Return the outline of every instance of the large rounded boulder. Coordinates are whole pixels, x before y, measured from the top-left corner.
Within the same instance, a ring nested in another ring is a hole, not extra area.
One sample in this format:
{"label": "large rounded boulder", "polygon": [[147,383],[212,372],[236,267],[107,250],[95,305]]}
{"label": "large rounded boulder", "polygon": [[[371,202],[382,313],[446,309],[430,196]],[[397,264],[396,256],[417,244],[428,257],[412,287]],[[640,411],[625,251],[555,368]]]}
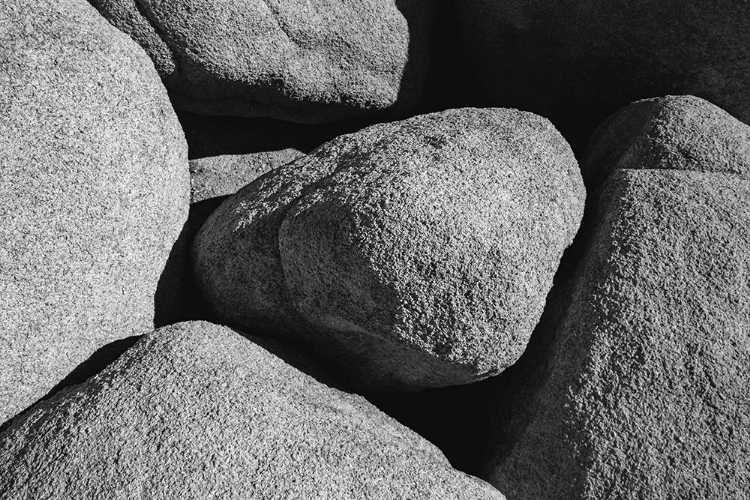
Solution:
{"label": "large rounded boulder", "polygon": [[35,1],[15,0],[5,3],[0,14],[2,69],[0,139],[2,174],[0,178],[0,335],[0,423],[38,400],[101,347],[123,337],[152,330],[156,316],[166,322],[176,314],[174,282],[180,275],[169,256],[187,218],[189,197],[188,149],[166,92],[147,55],[138,45],[110,25],[85,0]]}
{"label": "large rounded boulder", "polygon": [[453,469],[438,449],[367,402],[364,398],[334,389],[316,379],[316,368],[289,348],[267,342],[261,345],[226,327],[201,322],[173,324],[148,335],[98,375],[35,406],[0,436],[0,488],[4,499],[115,498],[193,499],[216,498],[240,499],[255,498],[392,498],[466,500],[504,500],[503,495],[485,482]]}
{"label": "large rounded boulder", "polygon": [[147,50],[169,89],[176,107],[207,115],[263,116],[308,123],[327,122],[374,111],[402,113],[417,104],[427,71],[429,56],[428,49],[433,6],[429,0],[387,0],[304,2],[245,0],[229,2],[213,0],[183,0],[166,2],[151,0],[90,0],[114,25],[129,34]]}
{"label": "large rounded boulder", "polygon": [[332,140],[309,155],[261,177],[224,202],[203,226],[192,247],[193,275],[208,303],[221,321],[242,326],[267,335],[279,335],[303,344],[341,371],[354,386],[371,390],[408,390],[468,383],[496,374],[519,358],[542,310],[563,250],[570,244],[581,220],[585,194],[578,166],[567,143],[546,119],[516,110],[467,108],[420,116],[408,120],[376,126]]}

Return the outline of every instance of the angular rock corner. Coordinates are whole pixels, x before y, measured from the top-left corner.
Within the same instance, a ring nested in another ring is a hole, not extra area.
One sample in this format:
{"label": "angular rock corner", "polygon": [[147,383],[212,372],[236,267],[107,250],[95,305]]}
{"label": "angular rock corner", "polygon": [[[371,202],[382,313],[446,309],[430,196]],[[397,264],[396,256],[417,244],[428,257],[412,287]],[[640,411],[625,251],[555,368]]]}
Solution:
{"label": "angular rock corner", "polygon": [[497,374],[519,358],[540,315],[563,251],[572,242],[584,210],[585,192],[576,161],[568,145],[549,122],[537,116],[513,110],[467,108],[419,116],[404,121],[374,126],[333,140],[311,154],[278,169],[243,188],[212,214],[196,237],[192,251],[192,271],[199,288],[220,321],[304,344],[359,390],[412,390],[469,383]]}
{"label": "angular rock corner", "polygon": [[750,483],[750,83],[750,2],[621,3],[607,6],[581,2],[377,0],[318,2],[183,0],[7,0],[0,10],[0,492],[1,500],[91,498],[255,498],[597,500],[607,498],[748,498]]}

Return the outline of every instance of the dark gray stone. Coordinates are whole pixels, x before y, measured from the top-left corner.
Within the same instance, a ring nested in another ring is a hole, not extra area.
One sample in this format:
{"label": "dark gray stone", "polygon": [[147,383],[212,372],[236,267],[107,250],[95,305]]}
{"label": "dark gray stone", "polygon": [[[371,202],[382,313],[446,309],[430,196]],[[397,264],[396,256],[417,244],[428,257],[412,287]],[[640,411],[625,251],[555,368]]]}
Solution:
{"label": "dark gray stone", "polygon": [[591,139],[581,164],[584,181],[590,186],[600,185],[612,171],[619,168],[628,169],[667,169],[730,173],[750,175],[750,126],[738,120],[720,108],[702,99],[692,96],[667,96],[635,102],[621,109],[602,124]]}
{"label": "dark gray stone", "polygon": [[503,495],[485,482],[452,469],[442,453],[429,442],[376,409],[363,398],[334,389],[284,362],[285,358],[298,365],[302,361],[297,354],[278,344],[264,348],[229,328],[202,322],[192,322],[166,327],[144,337],[104,371],[81,385],[72,387],[33,408],[0,436],[0,490],[5,500],[33,499],[141,497],[159,499],[249,498],[288,499],[331,498],[504,500]]}
{"label": "dark gray stone", "polygon": [[224,323],[241,325],[268,335],[281,335],[303,343],[338,368],[352,385],[369,390],[412,390],[473,382],[498,373],[518,359],[543,308],[560,256],[577,231],[585,196],[578,166],[567,143],[547,120],[517,110],[465,108],[375,126],[333,140],[310,154],[261,178],[225,201],[204,225],[193,244],[193,276],[217,317]]}
{"label": "dark gray stone", "polygon": [[545,2],[534,0],[455,0],[454,5],[457,10],[466,55],[491,98],[492,105],[524,109],[547,117],[557,126],[577,151],[582,151],[595,127],[620,107],[640,99],[671,94],[691,94],[707,99],[746,123],[750,123],[750,80],[746,77],[750,70],[750,4],[744,0],[729,0],[720,4],[698,0],[667,1],[587,2],[572,0]]}
{"label": "dark gray stone", "polygon": [[503,435],[493,437],[494,455],[484,476],[513,499],[690,498],[741,498],[750,488],[750,473],[747,460],[750,447],[750,312],[747,301],[750,292],[750,180],[743,176],[720,173],[667,170],[615,170],[605,185],[597,208],[598,218],[569,298],[569,305],[556,331],[545,332],[550,356],[536,361],[542,369],[541,388],[522,405],[516,400],[503,400],[511,409],[511,418],[498,427]]}
{"label": "dark gray stone", "polygon": [[44,395],[102,346],[125,337],[153,330],[156,315],[165,322],[177,312],[176,290],[166,286],[178,269],[164,270],[188,214],[189,188],[187,146],[165,90],[148,57],[138,45],[110,25],[84,0],[38,1],[14,0],[4,3],[0,13],[0,59],[4,60],[0,86],[2,173],[0,177],[0,363],[0,423],[9,418]]}
{"label": "dark gray stone", "polygon": [[90,0],[114,25],[128,33],[148,51],[168,88],[176,107],[203,114],[241,116],[264,116],[305,123],[321,123],[377,111],[404,113],[416,104],[426,75],[429,57],[428,45],[433,6],[429,0],[370,0],[355,2],[288,3],[279,1],[244,0],[229,2],[210,0],[185,0],[166,2],[151,0]]}

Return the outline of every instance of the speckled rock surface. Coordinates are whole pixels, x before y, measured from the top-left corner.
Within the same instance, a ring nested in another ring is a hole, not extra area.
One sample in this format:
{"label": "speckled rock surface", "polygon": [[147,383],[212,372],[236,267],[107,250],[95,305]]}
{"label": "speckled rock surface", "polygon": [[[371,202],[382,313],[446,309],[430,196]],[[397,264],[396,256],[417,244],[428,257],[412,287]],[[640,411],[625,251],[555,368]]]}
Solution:
{"label": "speckled rock surface", "polygon": [[738,120],[720,108],[702,99],[692,96],[668,96],[639,101],[622,108],[599,127],[590,142],[581,165],[582,173],[587,185],[600,185],[614,169],[667,169],[730,173],[750,175],[750,126]]}
{"label": "speckled rock surface", "polygon": [[205,298],[221,321],[242,325],[268,335],[283,335],[302,343],[342,371],[348,383],[371,390],[408,390],[468,383],[497,373],[518,359],[540,314],[560,257],[578,229],[585,196],[578,166],[568,145],[549,122],[537,116],[513,110],[465,108],[375,126],[333,140],[308,155],[257,180],[226,201],[206,222],[192,246],[193,274]]}
{"label": "speckled rock surface", "polygon": [[566,315],[553,336],[547,376],[528,413],[515,415],[520,421],[505,422],[504,448],[497,448],[484,476],[513,499],[689,498],[741,498],[750,488],[750,472],[747,458],[750,451],[750,311],[750,181],[743,176],[720,173],[667,170],[615,170],[605,185],[597,208],[599,216],[578,273]]}
{"label": "speckled rock surface", "polygon": [[[203,322],[188,322],[161,329],[143,338],[110,367],[83,384],[69,388],[31,410],[0,436],[0,488],[6,499],[113,498],[197,499],[212,498],[315,499],[331,498],[372,499],[504,499],[503,495],[486,483],[453,469],[438,449],[361,398],[326,386],[232,329]],[[272,350],[293,358],[297,356],[278,345]]]}
{"label": "speckled rock surface", "polygon": [[290,162],[305,154],[297,149],[289,148],[277,151],[270,151],[240,155],[226,155],[190,160],[191,194],[191,204],[213,198],[231,195],[257,178],[273,169]]}
{"label": "speckled rock surface", "polygon": [[0,163],[0,300],[0,423],[39,399],[101,346],[124,337],[153,330],[156,315],[169,316],[174,305],[171,290],[164,290],[165,266],[187,216],[189,197],[187,147],[165,90],[146,53],[126,36],[111,26],[85,0],[37,1],[15,0],[4,3],[0,13],[0,53],[4,62],[0,74]]}
{"label": "speckled rock surface", "polygon": [[308,123],[332,121],[372,111],[404,112],[417,103],[426,74],[429,57],[428,45],[433,6],[429,0],[371,0],[352,2],[337,0],[309,3],[251,0],[228,2],[213,0],[185,0],[166,2],[151,0],[90,0],[114,25],[128,33],[148,51],[169,89],[176,107],[203,114],[241,116],[263,116]]}
{"label": "speckled rock surface", "polygon": [[692,94],[705,98],[750,124],[750,80],[746,77],[750,69],[750,3],[743,0],[730,0],[719,4],[697,0],[648,2],[644,0],[612,3],[565,0],[551,3],[532,0],[455,0],[454,5],[457,10],[466,55],[491,98],[492,105],[524,109],[549,118],[562,132],[577,152],[584,147],[595,127],[620,107],[639,99],[672,94]]}

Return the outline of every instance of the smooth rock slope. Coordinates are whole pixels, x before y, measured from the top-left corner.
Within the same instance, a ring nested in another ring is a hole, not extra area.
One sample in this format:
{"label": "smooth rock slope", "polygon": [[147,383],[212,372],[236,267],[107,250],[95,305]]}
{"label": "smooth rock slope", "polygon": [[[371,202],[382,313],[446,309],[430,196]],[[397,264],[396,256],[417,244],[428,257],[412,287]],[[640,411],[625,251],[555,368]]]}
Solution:
{"label": "smooth rock slope", "polygon": [[164,268],[188,215],[189,181],[186,144],[166,92],[146,53],[131,40],[111,26],[85,0],[37,1],[15,0],[6,2],[0,14],[0,53],[4,62],[0,71],[0,171],[0,299],[0,423],[6,420],[41,397],[99,348],[112,341],[153,329],[155,313],[167,320],[177,306]]}
{"label": "smooth rock slope", "polygon": [[35,407],[0,436],[0,489],[6,499],[114,498],[195,499],[211,498],[266,499],[366,498],[457,499],[504,499],[503,495],[485,482],[452,469],[440,451],[421,437],[380,412],[362,398],[332,388],[286,363],[272,351],[289,360],[299,356],[279,345],[269,345],[270,351],[228,328],[203,322],[190,322],[166,327],[146,336],[108,368],[85,383],[69,388]]}
{"label": "smooth rock slope", "polygon": [[581,218],[585,195],[577,164],[566,142],[546,119],[515,110],[467,108],[420,116],[400,122],[378,125],[335,139],[305,157],[269,173],[232,196],[215,211],[198,234],[192,249],[193,277],[216,316],[225,323],[241,325],[256,332],[295,339],[335,366],[350,384],[370,390],[408,390],[468,383],[497,373],[518,359],[540,314],[563,249],[573,240]]}
{"label": "smooth rock slope", "polygon": [[429,0],[387,0],[304,2],[245,0],[229,2],[213,0],[184,0],[165,2],[150,0],[90,0],[114,25],[130,35],[148,51],[170,92],[176,107],[207,115],[264,116],[306,123],[321,123],[377,111],[403,114],[416,105],[427,71],[429,56],[428,49],[433,7]]}

